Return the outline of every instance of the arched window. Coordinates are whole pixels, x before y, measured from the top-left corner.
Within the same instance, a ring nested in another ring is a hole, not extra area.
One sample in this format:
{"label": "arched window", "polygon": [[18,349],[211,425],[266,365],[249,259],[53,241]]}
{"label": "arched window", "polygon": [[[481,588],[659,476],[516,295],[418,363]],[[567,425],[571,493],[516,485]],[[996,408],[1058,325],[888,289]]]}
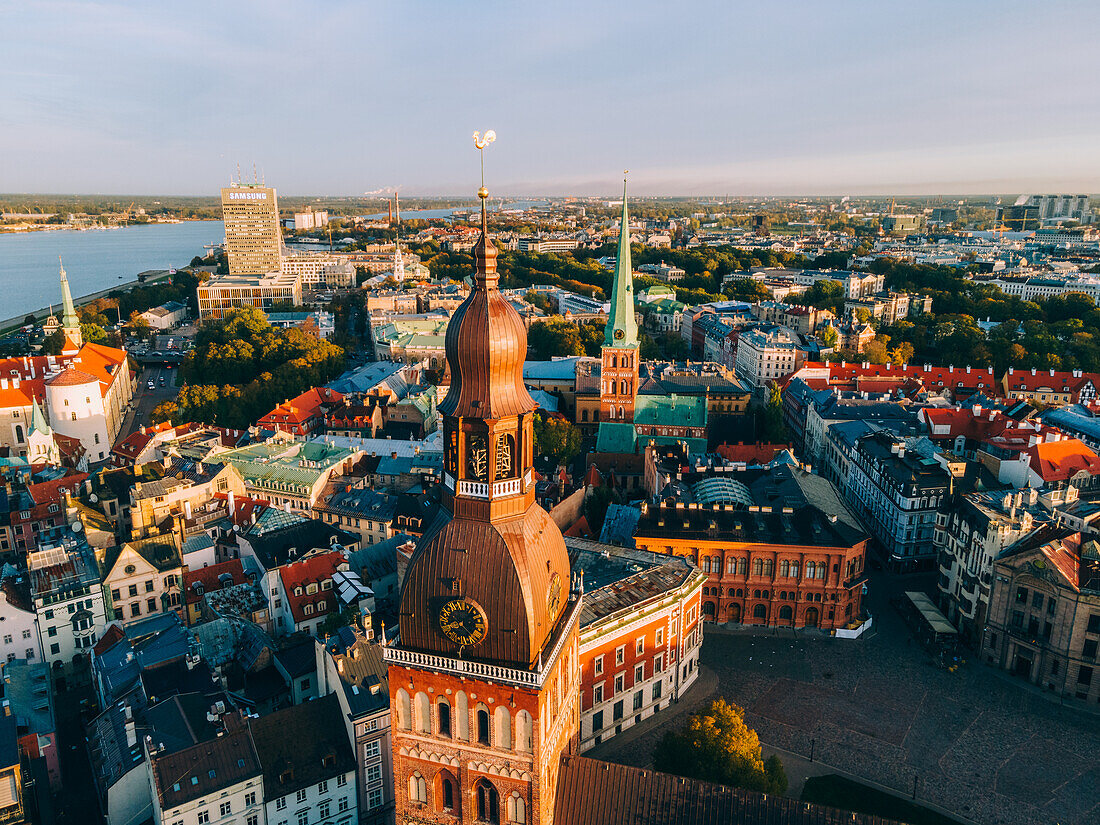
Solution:
{"label": "arched window", "polygon": [[480,777],[475,786],[475,791],[477,803],[477,822],[494,823],[499,823],[499,798],[495,787],[486,779]]}
{"label": "arched window", "polygon": [[804,623],[806,627],[817,627],[819,623],[819,618],[820,614],[818,609],[815,607],[810,607],[805,611],[804,618]]}
{"label": "arched window", "polygon": [[727,560],[727,571],[728,575],[736,575],[737,558],[731,556]]}
{"label": "arched window", "polygon": [[618,361],[617,356],[613,355],[611,357],[611,367],[616,369],[618,365]]}
{"label": "arched window", "polygon": [[625,420],[625,414],[623,406],[619,406],[618,409],[618,416],[620,420]]}
{"label": "arched window", "polygon": [[479,743],[488,746],[490,743],[490,718],[488,710],[483,706],[479,706],[477,710],[477,738]]}
{"label": "arched window", "polygon": [[521,710],[516,715],[515,727],[516,749],[523,752],[529,753],[533,753],[533,720],[530,714],[526,710]]}
{"label": "arched window", "polygon": [[434,783],[434,803],[437,811],[445,811],[453,815],[457,816],[461,813],[456,810],[457,806],[456,802],[459,796],[458,791],[458,782],[454,775],[446,769],[442,769],[436,776]]}
{"label": "arched window", "polygon": [[796,579],[799,577],[799,573],[800,563],[797,561],[792,561],[791,564],[790,573],[791,577]]}
{"label": "arched window", "polygon": [[824,579],[826,574],[827,568],[827,563],[823,562],[818,563],[816,579]]}
{"label": "arched window", "polygon": [[816,572],[816,563],[813,561],[806,561],[806,577],[810,579],[815,578]]}
{"label": "arched window", "polygon": [[780,577],[788,577],[790,574],[790,562],[786,560],[782,560],[780,564]]}
{"label": "arched window", "polygon": [[754,606],[753,611],[753,615],[755,619],[766,619],[767,615],[767,607],[763,604],[759,603]]}
{"label": "arched window", "polygon": [[507,801],[507,814],[509,823],[526,823],[526,810],[525,801],[518,791],[513,791]]}
{"label": "arched window", "polygon": [[396,700],[397,727],[402,730],[411,730],[411,710],[409,694],[402,688],[397,691]]}
{"label": "arched window", "polygon": [[430,700],[426,693],[422,692],[418,692],[414,697],[413,712],[413,720],[415,731],[422,733],[431,733],[430,704]]}
{"label": "arched window", "polygon": [[774,572],[774,560],[768,559],[764,561],[763,568],[763,574],[766,576],[772,576]]}
{"label": "arched window", "polygon": [[734,597],[736,596],[736,592],[734,588],[728,588],[727,595],[729,597]]}
{"label": "arched window", "polygon": [[438,728],[440,736],[452,737],[451,710],[450,706],[446,700],[440,699],[437,706],[438,716]]}
{"label": "arched window", "polygon": [[620,383],[620,395],[627,395],[627,382],[623,379]]}
{"label": "arched window", "polygon": [[779,614],[779,619],[782,621],[790,621],[793,616],[793,611],[790,605],[784,605],[780,607]]}
{"label": "arched window", "polygon": [[702,613],[703,617],[712,620],[715,618],[716,612],[715,606],[713,602],[707,601],[702,603]]}
{"label": "arched window", "polygon": [[747,557],[743,557],[738,559],[738,567],[737,574],[741,576],[746,576],[748,572],[748,561]]}
{"label": "arched window", "polygon": [[753,575],[759,576],[763,574],[763,560],[759,558],[753,560]]}
{"label": "arched window", "polygon": [[455,712],[456,730],[457,738],[464,741],[469,741],[469,712],[467,696],[464,692],[458,691],[455,695]]}
{"label": "arched window", "polygon": [[494,724],[495,746],[501,748],[509,749],[512,747],[511,726],[510,714],[507,708],[498,705],[494,712]]}
{"label": "arched window", "polygon": [[427,803],[427,796],[426,781],[419,771],[415,771],[409,778],[409,798],[411,802]]}
{"label": "arched window", "polygon": [[15,429],[16,437],[17,442],[22,443],[24,440],[23,427],[20,425],[16,425]]}

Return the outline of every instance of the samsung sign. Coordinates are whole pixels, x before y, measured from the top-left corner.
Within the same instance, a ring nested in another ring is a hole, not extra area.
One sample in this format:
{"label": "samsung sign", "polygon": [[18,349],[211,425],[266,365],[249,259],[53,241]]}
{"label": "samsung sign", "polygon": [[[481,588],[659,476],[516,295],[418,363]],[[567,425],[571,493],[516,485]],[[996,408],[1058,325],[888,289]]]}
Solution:
{"label": "samsung sign", "polygon": [[267,192],[229,192],[229,200],[267,200]]}

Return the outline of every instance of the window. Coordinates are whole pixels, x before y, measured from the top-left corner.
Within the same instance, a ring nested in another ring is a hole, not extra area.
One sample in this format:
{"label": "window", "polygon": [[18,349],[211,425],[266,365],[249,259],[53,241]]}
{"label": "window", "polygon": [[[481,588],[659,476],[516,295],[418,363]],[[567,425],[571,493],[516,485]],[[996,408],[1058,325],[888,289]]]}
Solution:
{"label": "window", "polygon": [[297,791],[296,800],[299,803],[306,801],[307,793],[306,789],[301,789]]}
{"label": "window", "polygon": [[1027,588],[1022,587],[1018,587],[1016,593],[1015,600],[1017,604],[1026,604],[1028,600],[1028,592]]}
{"label": "window", "polygon": [[1100,633],[1100,614],[1090,614],[1087,625],[1086,630],[1089,633]]}
{"label": "window", "polygon": [[477,714],[478,742],[483,745],[490,745],[490,721],[488,711],[484,708],[478,708]]}
{"label": "window", "polygon": [[50,637],[55,637],[57,634],[57,626],[52,626],[48,628],[47,635]]}
{"label": "window", "polygon": [[301,811],[297,813],[297,825],[308,825],[308,811]]}
{"label": "window", "polygon": [[644,637],[636,639],[636,655],[640,656],[644,655],[645,649],[645,641]]}
{"label": "window", "polygon": [[602,703],[604,698],[603,691],[603,684],[597,684],[593,689],[593,704],[598,704]]}
{"label": "window", "polygon": [[440,735],[450,737],[451,735],[451,721],[450,706],[445,700],[441,700],[438,704],[438,726]]}
{"label": "window", "polygon": [[603,655],[595,658],[594,663],[594,671],[595,675],[599,675],[603,674]]}
{"label": "window", "polygon": [[246,806],[251,806],[256,804],[256,796],[255,792],[246,793],[244,802]]}
{"label": "window", "polygon": [[3,638],[4,642],[4,644],[11,644],[13,641],[13,636],[10,634],[5,634]]}
{"label": "window", "polygon": [[487,780],[483,778],[478,780],[475,786],[477,809],[477,822],[499,823],[499,796],[494,786]]}
{"label": "window", "polygon": [[219,816],[224,817],[230,814],[232,809],[231,805],[231,801],[227,801],[220,804],[219,809]]}
{"label": "window", "polygon": [[111,593],[112,599],[116,602],[121,599],[121,594],[119,589],[112,589]]}
{"label": "window", "polygon": [[507,809],[508,821],[511,823],[526,823],[526,814],[525,801],[518,791],[513,791],[507,801]]}
{"label": "window", "polygon": [[380,757],[380,744],[379,740],[373,740],[364,744],[364,755],[365,759],[375,759]]}
{"label": "window", "polygon": [[327,780],[322,780],[318,785],[318,793],[321,794],[327,793],[328,788],[328,784]]}
{"label": "window", "polygon": [[348,810],[349,806],[349,801],[347,797],[343,797],[338,800],[338,812],[343,812]]}
{"label": "window", "polygon": [[624,691],[624,678],[623,674],[619,674],[615,676],[614,685],[615,690],[614,691],[616,695]]}
{"label": "window", "polygon": [[246,818],[245,825],[258,825],[258,814],[249,814]]}
{"label": "window", "polygon": [[284,810],[286,807],[286,797],[281,797],[276,800],[276,810]]}
{"label": "window", "polygon": [[318,810],[319,817],[322,819],[327,819],[330,815],[330,803],[327,799],[319,803]]}
{"label": "window", "polygon": [[619,700],[613,707],[613,720],[617,722],[623,718],[624,704],[622,700]]}
{"label": "window", "polygon": [[640,664],[635,666],[634,673],[634,682],[637,683],[644,681],[644,664]]}
{"label": "window", "polygon": [[368,810],[372,810],[382,806],[383,802],[383,792],[381,788],[377,788],[369,791],[368,795],[367,806]]}
{"label": "window", "polygon": [[129,597],[138,597],[138,589],[136,584],[130,584],[128,589]]}
{"label": "window", "polygon": [[151,598],[147,600],[147,609],[149,613],[157,612],[157,604],[155,598]]}
{"label": "window", "polygon": [[1093,673],[1093,668],[1086,666],[1080,666],[1078,673],[1077,681],[1079,685],[1086,686],[1092,685],[1091,684]]}
{"label": "window", "polygon": [[198,825],[204,825],[209,822],[209,812],[205,810],[199,810],[197,818]]}
{"label": "window", "polygon": [[644,691],[639,690],[634,693],[633,698],[633,710],[637,711],[641,709],[643,705],[643,695]]}
{"label": "window", "polygon": [[343,774],[338,776],[336,780],[336,787],[342,787],[346,786],[347,782],[347,775]]}
{"label": "window", "polygon": [[153,580],[147,580],[145,583],[145,592],[149,593],[154,591],[154,584]]}
{"label": "window", "polygon": [[659,647],[663,644],[663,634],[664,628],[656,629],[655,636],[655,645]]}
{"label": "window", "polygon": [[663,670],[663,654],[654,657],[653,671],[655,675],[661,673]]}
{"label": "window", "polygon": [[597,711],[593,716],[593,733],[600,731],[603,727],[603,711]]}
{"label": "window", "polygon": [[381,781],[382,775],[382,770],[380,765],[374,765],[367,767],[365,774],[365,781],[367,785],[370,785]]}
{"label": "window", "polygon": [[662,680],[658,680],[653,684],[652,691],[652,699],[655,703],[657,701],[661,698],[662,692]]}
{"label": "window", "polygon": [[410,801],[422,803],[427,803],[427,798],[426,781],[418,770],[409,778],[409,797]]}
{"label": "window", "polygon": [[140,616],[141,612],[140,607],[140,603],[135,602],[131,606],[131,615],[134,617]]}
{"label": "window", "polygon": [[616,649],[615,654],[615,665],[623,665],[625,658],[625,646],[621,646]]}

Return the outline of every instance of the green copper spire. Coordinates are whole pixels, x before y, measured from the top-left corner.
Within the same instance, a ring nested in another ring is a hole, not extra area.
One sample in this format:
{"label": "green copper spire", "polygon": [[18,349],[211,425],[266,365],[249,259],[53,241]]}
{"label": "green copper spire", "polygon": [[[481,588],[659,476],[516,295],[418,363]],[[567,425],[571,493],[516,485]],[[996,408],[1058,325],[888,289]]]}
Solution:
{"label": "green copper spire", "polygon": [[618,248],[609,318],[606,326],[605,345],[621,348],[632,348],[638,345],[633,286],[633,271],[631,258],[630,239],[626,191],[626,181],[624,177],[624,191],[619,244]]}
{"label": "green copper spire", "polygon": [[[80,323],[74,307],[66,272],[62,263],[60,269],[60,276],[63,306],[63,314],[61,324],[64,329],[74,329],[79,330]],[[59,263],[61,263],[61,259],[59,254]]]}
{"label": "green copper spire", "polygon": [[32,401],[32,408],[30,426],[29,432],[50,435],[51,430],[39,405],[35,397]]}

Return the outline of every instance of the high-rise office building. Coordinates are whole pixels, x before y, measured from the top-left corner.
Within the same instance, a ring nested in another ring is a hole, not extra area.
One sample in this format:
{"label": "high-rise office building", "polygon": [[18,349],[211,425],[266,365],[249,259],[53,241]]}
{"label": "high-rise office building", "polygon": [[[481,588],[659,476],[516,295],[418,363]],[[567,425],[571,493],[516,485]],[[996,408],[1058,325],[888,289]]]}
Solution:
{"label": "high-rise office building", "polygon": [[253,184],[235,184],[221,190],[229,270],[230,275],[264,275],[281,270],[281,240],[279,224],[279,214],[275,189]]}

